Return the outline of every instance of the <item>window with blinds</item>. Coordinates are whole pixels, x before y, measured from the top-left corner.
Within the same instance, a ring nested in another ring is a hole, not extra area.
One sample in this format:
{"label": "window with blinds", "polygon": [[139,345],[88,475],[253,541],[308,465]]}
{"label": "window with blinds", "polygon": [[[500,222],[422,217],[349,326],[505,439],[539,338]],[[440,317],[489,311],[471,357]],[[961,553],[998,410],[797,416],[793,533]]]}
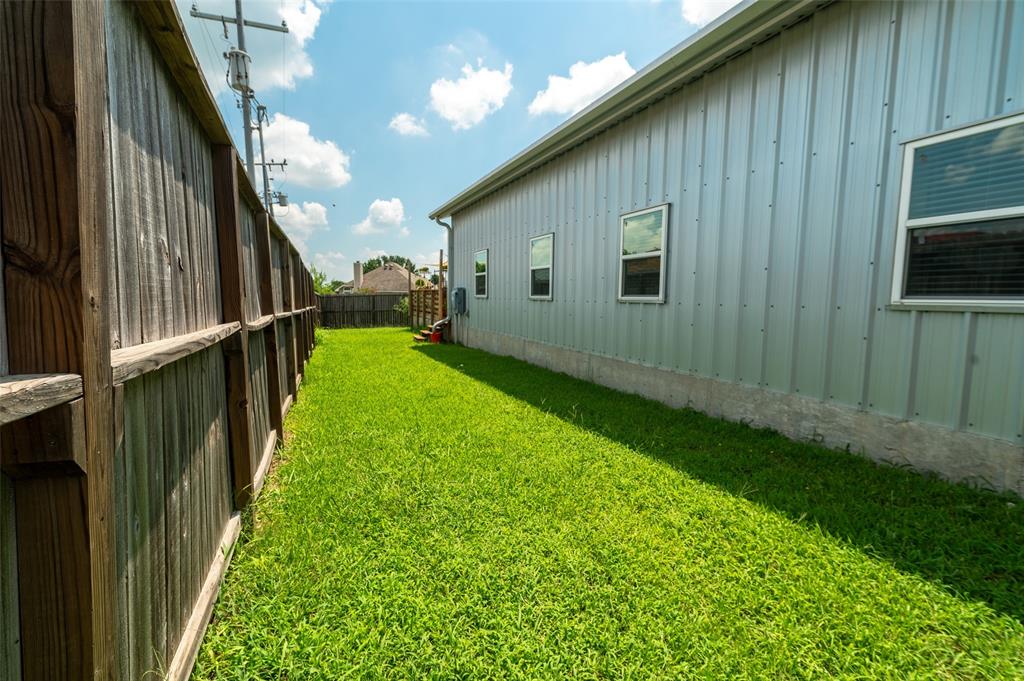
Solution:
{"label": "window with blinds", "polygon": [[1024,302],[1024,114],[937,135],[910,143],[905,150],[903,188],[893,287],[893,304],[921,302],[990,305],[1000,307],[1021,307]]}

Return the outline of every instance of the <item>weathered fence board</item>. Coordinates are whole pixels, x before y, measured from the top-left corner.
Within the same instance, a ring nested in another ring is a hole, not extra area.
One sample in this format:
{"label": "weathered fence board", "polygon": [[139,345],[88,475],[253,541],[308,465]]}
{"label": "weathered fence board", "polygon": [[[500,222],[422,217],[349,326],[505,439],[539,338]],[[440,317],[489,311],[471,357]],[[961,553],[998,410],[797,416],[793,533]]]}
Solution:
{"label": "weathered fence board", "polygon": [[18,618],[17,565],[13,486],[8,476],[0,474],[0,636],[0,678],[20,679],[20,631]]}
{"label": "weathered fence board", "polygon": [[409,303],[411,326],[415,328],[425,328],[442,319],[447,313],[445,289],[429,288],[414,289],[411,293]]}
{"label": "weathered fence board", "polygon": [[252,386],[252,398],[253,402],[252,417],[251,465],[254,472],[260,467],[267,441],[272,431],[270,423],[266,354],[264,333],[251,333],[248,340],[249,344],[249,355],[250,379]]}
{"label": "weathered fence board", "polygon": [[256,253],[256,217],[253,207],[243,204],[239,213],[241,219],[245,290],[245,304],[246,318],[249,322],[261,317],[259,287],[259,276]]}
{"label": "weathered fence board", "polygon": [[[20,662],[20,629],[18,617],[16,534],[14,513],[15,507],[12,483],[6,475],[0,472],[0,678],[16,679],[21,677]],[[6,333],[0,333],[0,375],[6,376],[8,372]],[[0,275],[0,320],[5,319],[4,310],[3,278]],[[0,248],[0,272],[3,268],[3,252]]]}
{"label": "weathered fence board", "polygon": [[223,353],[217,348],[209,348],[124,385],[124,439],[119,451],[116,497],[118,501],[118,564],[124,566],[119,583],[126,593],[119,600],[125,609],[119,620],[130,646],[120,665],[129,672],[127,678],[142,678],[174,656],[184,628],[217,551],[216,539],[222,534],[231,514],[231,490],[228,460],[223,383]]}
{"label": "weathered fence board", "polygon": [[326,328],[371,327],[404,326],[410,324],[407,313],[395,310],[395,306],[399,304],[406,294],[381,293],[379,294],[351,294],[318,296],[320,307],[321,325]]}
{"label": "weathered fence board", "polygon": [[[173,2],[0,3],[0,150],[3,196],[18,196],[0,211],[0,435],[0,680],[188,678],[238,527],[238,512],[263,481],[284,406],[296,398],[297,380],[312,349],[315,304],[309,273],[284,233],[264,212],[195,60]],[[261,318],[265,326],[249,334],[249,324]]]}
{"label": "weathered fence board", "polygon": [[118,314],[112,329],[115,349],[199,330],[217,323],[221,315],[216,273],[218,256],[213,228],[212,171],[211,148],[195,116],[187,107],[133,7],[122,3],[111,3],[107,15],[108,77],[113,86],[110,95],[111,159],[114,217],[114,275]]}
{"label": "weathered fence board", "polygon": [[277,366],[279,374],[279,387],[280,391],[279,404],[284,405],[289,394],[289,387],[288,380],[289,372],[294,377],[294,370],[289,368],[290,355],[287,351],[289,341],[286,326],[284,320],[279,320],[275,322],[274,328],[277,338],[277,345],[278,359]]}
{"label": "weathered fence board", "polygon": [[272,280],[273,310],[276,314],[284,311],[283,279],[284,271],[282,251],[288,246],[272,234],[270,239],[271,247]]}

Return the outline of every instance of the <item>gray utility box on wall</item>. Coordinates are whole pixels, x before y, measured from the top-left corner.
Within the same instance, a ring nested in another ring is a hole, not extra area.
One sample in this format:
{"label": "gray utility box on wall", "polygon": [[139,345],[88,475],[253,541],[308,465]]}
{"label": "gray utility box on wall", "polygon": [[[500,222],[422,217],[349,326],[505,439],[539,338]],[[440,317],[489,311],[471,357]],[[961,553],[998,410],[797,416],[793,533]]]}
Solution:
{"label": "gray utility box on wall", "polygon": [[466,289],[463,287],[459,287],[454,290],[453,305],[453,310],[454,314],[465,314],[466,310]]}

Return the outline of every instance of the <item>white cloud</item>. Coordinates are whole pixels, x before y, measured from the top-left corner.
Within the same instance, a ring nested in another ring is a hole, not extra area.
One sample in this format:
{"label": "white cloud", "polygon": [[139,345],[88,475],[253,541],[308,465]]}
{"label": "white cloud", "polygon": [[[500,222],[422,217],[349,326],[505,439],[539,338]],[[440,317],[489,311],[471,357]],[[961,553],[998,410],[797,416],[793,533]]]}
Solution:
{"label": "white cloud", "polygon": [[503,71],[488,69],[479,62],[477,69],[467,63],[461,68],[462,76],[454,81],[443,78],[434,81],[430,88],[431,108],[451,124],[454,130],[468,129],[478,124],[489,115],[501,108],[512,89],[511,79],[514,68],[510,63],[506,63]]}
{"label": "white cloud", "polygon": [[389,200],[377,199],[372,202],[369,208],[367,217],[352,227],[352,232],[358,235],[378,234],[390,231],[396,231],[402,236],[408,235],[408,231],[402,224],[405,218],[403,205],[400,199],[394,198]]}
{"label": "white cloud", "polygon": [[276,112],[264,132],[264,138],[267,149],[267,157],[278,160],[287,159],[288,164],[283,174],[289,181],[307,187],[323,189],[341,187],[351,180],[349,169],[350,158],[333,141],[316,139],[310,132],[309,124]]}
{"label": "white cloud", "polygon": [[[252,57],[251,74],[252,87],[258,92],[275,88],[294,89],[298,80],[311,77],[315,70],[305,47],[314,37],[325,6],[329,2],[309,0],[280,0],[277,7],[264,3],[252,3],[247,8],[246,19],[277,25],[284,19],[290,31],[286,34],[258,29],[247,29],[246,34],[246,49]],[[223,27],[215,22],[189,17],[192,0],[177,0],[179,9],[212,90],[217,94],[227,89],[224,76],[227,66],[222,54],[231,45],[237,45],[236,33],[233,24],[228,27],[228,40],[223,40]],[[220,15],[233,16],[236,10],[233,0],[200,0],[196,3],[200,11]]]}
{"label": "white cloud", "polygon": [[548,75],[548,88],[538,92],[528,108],[530,115],[537,115],[545,113],[574,114],[582,109],[621,82],[634,74],[635,70],[629,63],[624,52],[589,63],[579,61],[569,67],[569,77],[557,75]]}
{"label": "white cloud", "polygon": [[417,118],[411,114],[403,112],[395,115],[389,123],[389,128],[404,136],[428,136],[429,134],[425,126],[425,121]]}
{"label": "white cloud", "polygon": [[1016,125],[1003,128],[994,139],[986,152],[992,154],[1016,151],[1020,155],[1024,156],[1024,126]]}
{"label": "white cloud", "polygon": [[681,0],[681,11],[683,19],[687,22],[701,27],[709,23],[739,2],[741,0]]}
{"label": "white cloud", "polygon": [[336,251],[328,251],[315,254],[312,259],[313,265],[326,274],[328,281],[335,279],[342,280],[346,280],[351,279],[352,274],[350,267],[347,273],[344,268],[346,257],[343,253]]}
{"label": "white cloud", "polygon": [[277,209],[275,216],[278,222],[282,226],[296,248],[305,257],[308,251],[306,241],[314,232],[328,225],[326,206],[316,202],[305,202],[301,204],[294,203],[283,209]]}

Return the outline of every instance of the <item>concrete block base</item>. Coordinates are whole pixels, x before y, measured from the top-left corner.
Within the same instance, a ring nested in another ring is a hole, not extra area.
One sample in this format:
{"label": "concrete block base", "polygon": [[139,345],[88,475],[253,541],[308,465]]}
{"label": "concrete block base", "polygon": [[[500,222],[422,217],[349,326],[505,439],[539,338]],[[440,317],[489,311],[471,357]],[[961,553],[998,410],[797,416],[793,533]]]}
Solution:
{"label": "concrete block base", "polygon": [[778,392],[759,387],[716,380],[582,352],[508,335],[462,326],[457,331],[457,342],[499,355],[512,356],[524,361],[621,391],[641,395],[676,408],[688,407],[715,417],[770,428],[796,440],[812,441],[833,448],[846,449],[880,462],[933,472],[947,479],[999,491],[1009,490],[1024,497],[1024,448],[1007,441],[953,430],[933,424],[910,421],[802,396]]}

